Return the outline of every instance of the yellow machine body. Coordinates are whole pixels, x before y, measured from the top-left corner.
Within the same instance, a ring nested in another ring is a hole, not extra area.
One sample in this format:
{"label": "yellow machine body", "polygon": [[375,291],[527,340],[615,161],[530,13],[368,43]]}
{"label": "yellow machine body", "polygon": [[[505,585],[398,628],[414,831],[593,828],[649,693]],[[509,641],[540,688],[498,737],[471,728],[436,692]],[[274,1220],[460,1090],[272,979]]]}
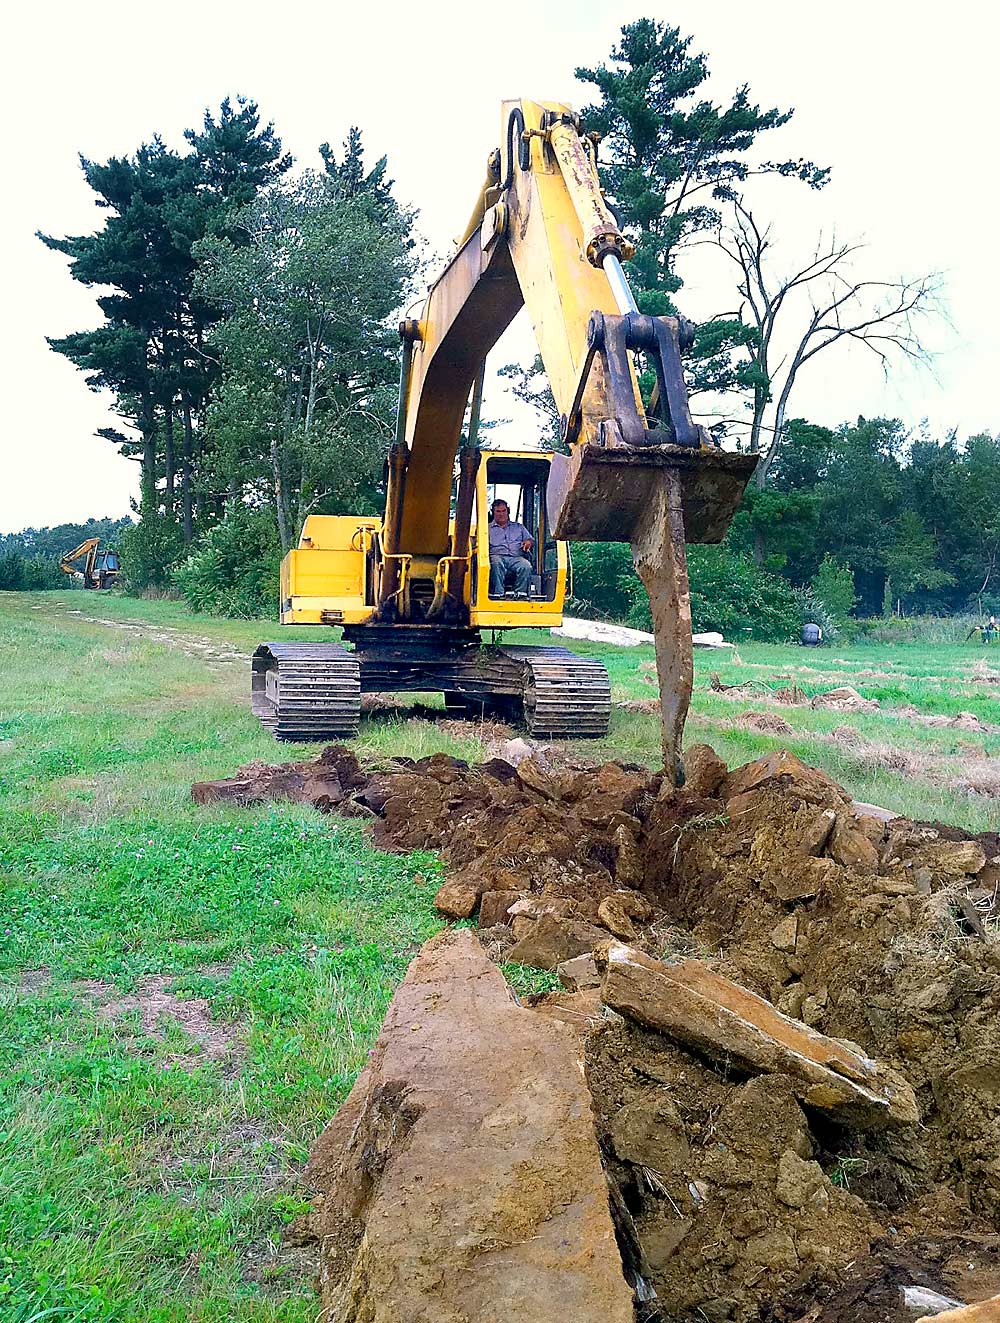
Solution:
{"label": "yellow machine body", "polygon": [[[552,539],[545,501],[550,454],[500,449],[483,452],[476,479],[476,499],[471,531],[468,573],[463,576],[463,600],[471,627],[497,630],[528,627],[551,628],[561,625],[568,578],[569,556],[566,541]],[[281,564],[281,624],[358,625],[373,621],[377,616],[378,549],[381,544],[382,521],[376,517],[311,515],[306,519],[298,546],[287,553]],[[497,495],[509,501],[512,519],[526,521],[535,540],[534,561],[538,592],[523,600],[508,597],[491,599],[489,595],[490,565],[487,529],[491,504]],[[438,557],[434,566],[434,579],[440,583],[449,575],[450,557]],[[399,590],[402,602],[408,596],[411,561],[404,566]],[[454,514],[448,524],[448,546],[454,545]]]}

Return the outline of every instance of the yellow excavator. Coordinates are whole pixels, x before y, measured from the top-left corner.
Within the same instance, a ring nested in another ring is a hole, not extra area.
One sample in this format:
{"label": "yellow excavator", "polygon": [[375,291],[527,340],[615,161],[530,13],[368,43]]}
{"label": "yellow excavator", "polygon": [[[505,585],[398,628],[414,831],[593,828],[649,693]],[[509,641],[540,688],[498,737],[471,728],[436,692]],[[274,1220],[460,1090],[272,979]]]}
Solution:
{"label": "yellow excavator", "polygon": [[[100,539],[95,537],[86,540],[60,557],[60,567],[66,574],[81,581],[84,589],[103,590],[112,587],[120,576],[120,562],[117,552],[110,549],[100,550]],[[82,566],[77,563],[83,561]]]}
{"label": "yellow excavator", "polygon": [[[668,777],[683,780],[680,745],[694,677],[685,542],[718,542],[725,535],[757,458],[721,450],[691,418],[680,358],[694,331],[682,319],[640,315],[621,265],[634,253],[603,197],[598,177],[596,140],[567,105],[522,99],[502,103],[501,144],[489,156],[485,183],[456,252],[430,290],[419,317],[403,322],[397,433],[388,455],[386,504],[383,517],[310,516],[281,566],[280,623],[342,627],[343,643],[262,643],[251,663],[253,709],[278,738],[297,740],[351,737],[358,729],[362,692],[439,691],[454,712],[522,715],[529,732],[542,737],[604,736],[610,714],[610,683],[601,663],[556,646],[505,646],[496,631],[559,626],[567,588],[568,540],[627,541],[651,601],[662,706],[664,765]],[[562,452],[480,449],[477,437],[486,356],[521,307],[526,307],[561,420]],[[531,571],[491,585],[490,538],[493,502],[499,498],[528,533],[523,552]],[[644,407],[636,374],[637,355],[656,376],[651,401]]]}

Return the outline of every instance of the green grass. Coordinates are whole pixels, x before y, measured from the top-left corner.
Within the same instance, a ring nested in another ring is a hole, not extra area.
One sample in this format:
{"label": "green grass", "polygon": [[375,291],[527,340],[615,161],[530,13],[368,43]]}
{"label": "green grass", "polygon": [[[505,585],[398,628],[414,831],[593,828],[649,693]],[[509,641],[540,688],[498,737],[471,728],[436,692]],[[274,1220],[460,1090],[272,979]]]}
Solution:
{"label": "green grass", "polygon": [[[310,1143],[351,1087],[411,953],[439,924],[430,906],[441,865],[429,855],[390,856],[374,850],[361,827],[288,804],[249,812],[193,805],[190,782],[225,775],[245,761],[302,756],[305,746],[276,747],[248,712],[246,657],[275,624],[191,616],[179,603],[65,593],[0,595],[0,1021],[0,1319],[6,1322],[222,1323],[304,1323],[317,1315],[307,1264],[281,1244],[281,1229],[302,1205],[296,1178]],[[963,767],[997,764],[1000,736],[926,727],[892,714],[904,702],[932,715],[970,711],[1000,726],[1000,688],[976,679],[976,662],[1000,663],[1000,648],[908,645],[822,649],[741,645],[737,654],[698,652],[689,742],[709,741],[732,764],[783,745],[830,771],[859,798],[977,829],[998,826],[998,802],[961,787]],[[358,748],[370,760],[443,751],[476,759],[487,751],[490,729],[387,712],[364,719]],[[773,689],[793,679],[808,695],[847,682],[883,704],[876,714],[855,716],[720,697],[707,687],[714,671],[728,684],[751,679]],[[231,1039],[229,1055],[216,1059],[187,1032],[181,1015],[150,1028],[129,1002],[156,975],[178,999],[204,998]],[[569,746],[580,756],[658,763],[658,717],[615,708],[608,739]],[[616,702],[656,696],[647,678],[653,650],[572,645],[607,662]],[[765,735],[738,724],[747,708],[779,712],[794,727],[792,735]],[[552,977],[509,966],[505,972],[522,995],[551,987]],[[887,769],[876,757],[879,748],[904,750],[922,774]],[[831,736],[848,723],[863,742],[852,748]],[[526,632],[509,641],[541,642]]]}
{"label": "green grass", "polygon": [[[190,657],[175,646],[50,611],[84,597],[65,593],[33,599],[0,594],[0,937],[0,1317],[7,1323],[35,1320],[314,1320],[317,1309],[307,1266],[280,1245],[280,1230],[301,1205],[296,1180],[309,1145],[347,1093],[376,1033],[389,998],[416,947],[440,926],[430,907],[440,866],[431,855],[390,856],[374,850],[358,823],[330,820],[293,805],[244,812],[194,806],[188,794],[192,779],[222,775],[252,757],[275,757],[275,746],[250,717],[244,700],[245,668]],[[138,1014],[102,1015],[102,1000],[128,998],[149,975],[163,975],[178,998],[203,997],[233,1038],[228,1059],[212,1060],[175,1020],[147,1032]],[[256,623],[184,620],[175,604],[100,599],[93,614],[184,625],[189,634],[249,647],[262,636]]]}

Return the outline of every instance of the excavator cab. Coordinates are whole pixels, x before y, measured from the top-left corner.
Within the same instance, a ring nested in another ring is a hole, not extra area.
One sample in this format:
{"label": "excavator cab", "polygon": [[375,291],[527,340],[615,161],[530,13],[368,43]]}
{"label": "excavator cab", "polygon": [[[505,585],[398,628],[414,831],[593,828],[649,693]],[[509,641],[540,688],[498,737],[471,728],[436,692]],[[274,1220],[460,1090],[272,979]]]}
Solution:
{"label": "excavator cab", "polygon": [[[487,572],[487,595],[490,600],[511,600],[509,588],[500,599],[489,596],[489,551],[488,528],[492,520],[493,502],[499,499],[507,502],[511,521],[523,525],[532,539],[532,549],[524,555],[531,563],[528,598],[537,602],[555,602],[559,585],[558,547],[549,527],[546,505],[549,459],[536,454],[492,455],[484,454],[484,480],[483,519],[476,525],[484,528],[481,551],[486,563],[478,556],[480,545],[476,538],[477,559]],[[476,575],[476,590],[482,574]]]}

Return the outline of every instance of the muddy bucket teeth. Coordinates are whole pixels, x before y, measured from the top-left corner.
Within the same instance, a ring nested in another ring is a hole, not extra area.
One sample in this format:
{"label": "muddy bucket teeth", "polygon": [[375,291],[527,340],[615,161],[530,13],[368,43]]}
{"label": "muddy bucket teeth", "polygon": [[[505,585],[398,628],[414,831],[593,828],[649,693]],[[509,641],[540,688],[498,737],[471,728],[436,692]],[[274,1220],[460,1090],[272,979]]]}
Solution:
{"label": "muddy bucket teeth", "polygon": [[631,542],[653,498],[657,483],[662,483],[664,470],[675,470],[679,478],[686,542],[691,543],[718,543],[723,539],[757,463],[757,456],[724,451],[711,447],[694,447],[669,444],[641,446],[607,446],[591,443],[578,446],[572,454],[553,456],[549,481],[549,512],[559,511],[554,536],[571,540],[616,541]]}

